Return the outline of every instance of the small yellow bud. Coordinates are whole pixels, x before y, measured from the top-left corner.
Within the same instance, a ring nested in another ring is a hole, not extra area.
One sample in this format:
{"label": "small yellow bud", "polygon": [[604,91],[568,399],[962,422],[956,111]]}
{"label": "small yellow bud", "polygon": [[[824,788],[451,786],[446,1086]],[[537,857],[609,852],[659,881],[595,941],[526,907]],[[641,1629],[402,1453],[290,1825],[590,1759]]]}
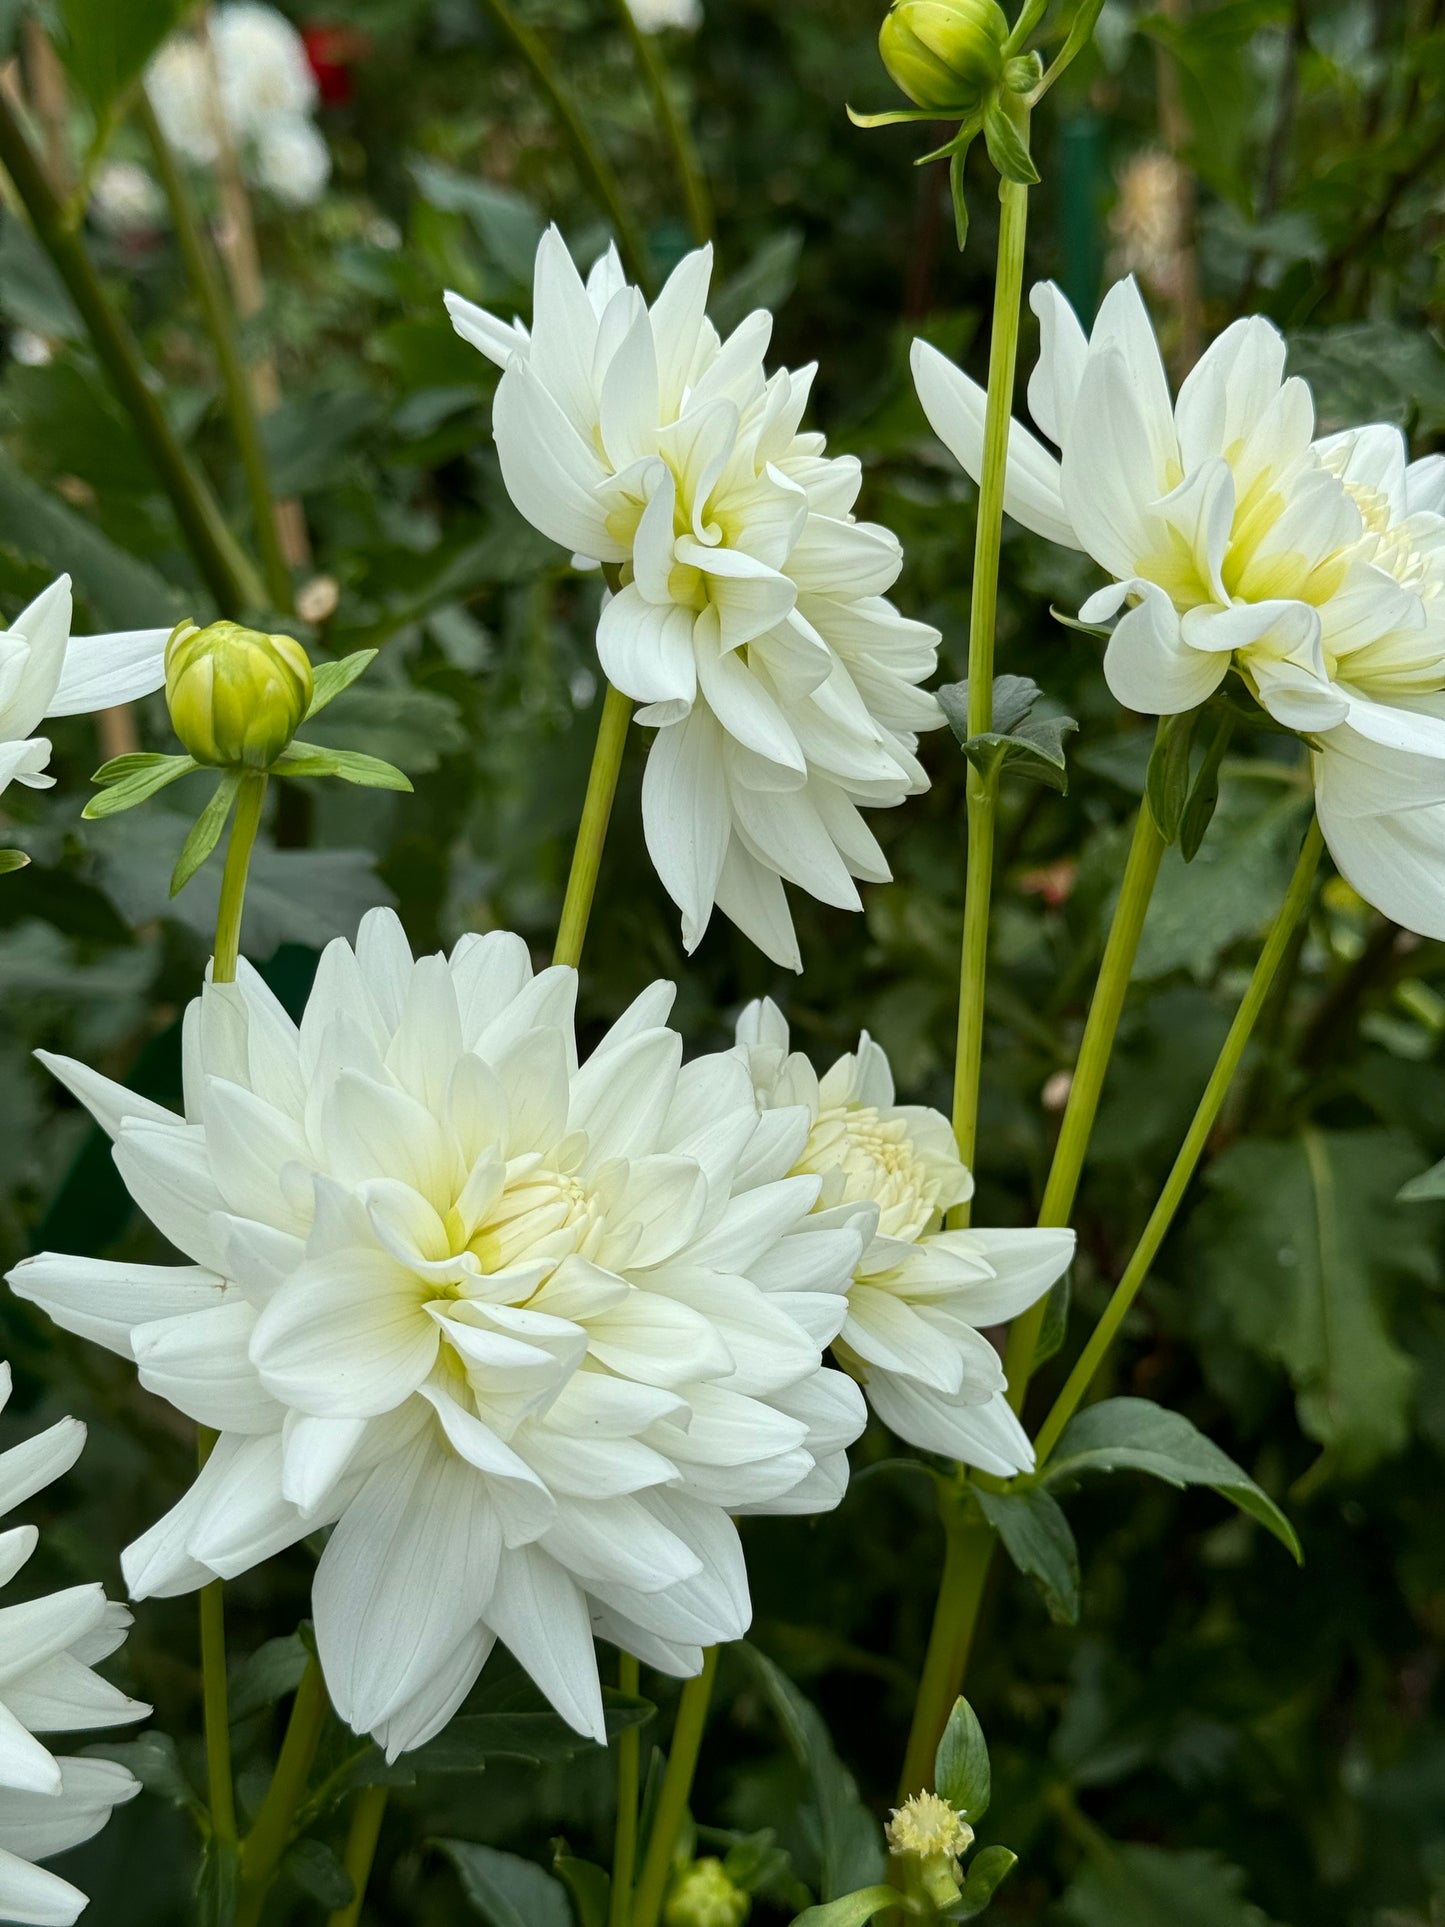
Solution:
{"label": "small yellow bud", "polygon": [[935,1793],[925,1792],[910,1797],[901,1808],[894,1809],[885,1830],[891,1853],[911,1864],[910,1889],[918,1888],[935,1906],[944,1907],[956,1899],[960,1888],[960,1858],[974,1842],[973,1829],[948,1802]]}
{"label": "small yellow bud", "polygon": [[719,1859],[708,1857],[694,1862],[678,1877],[664,1910],[664,1927],[743,1927],[751,1911],[751,1897],[732,1883]]}
{"label": "small yellow bud", "polygon": [[268,769],[288,745],[310,706],[314,686],[311,667],[303,646],[288,636],[259,633],[226,620],[202,628],[185,621],[174,630],[166,647],[166,697],[175,734],[193,757],[202,764],[227,768]]}
{"label": "small yellow bud", "polygon": [[977,112],[1000,81],[1009,24],[997,0],[894,0],[878,35],[880,50],[887,71],[902,91],[920,107],[938,114],[940,118],[964,118]]}

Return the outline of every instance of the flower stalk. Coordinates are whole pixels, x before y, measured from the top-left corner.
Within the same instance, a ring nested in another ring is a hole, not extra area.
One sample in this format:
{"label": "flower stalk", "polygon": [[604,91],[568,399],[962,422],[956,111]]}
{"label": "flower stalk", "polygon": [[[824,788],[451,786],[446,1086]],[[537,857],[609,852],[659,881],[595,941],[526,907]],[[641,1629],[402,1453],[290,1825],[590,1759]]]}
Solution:
{"label": "flower stalk", "polygon": [[714,213],[709,186],[689,123],[677,101],[655,36],[643,32],[627,0],[616,0],[617,12],[650,95],[658,125],[671,151],[693,238],[700,245],[712,239],[714,231]]}
{"label": "flower stalk", "polygon": [[328,1927],[356,1927],[360,1919],[387,1803],[388,1789],[383,1786],[373,1786],[362,1790],[353,1813],[343,1858],[344,1868],[352,1883],[352,1899],[345,1905],[328,1916]]}
{"label": "flower stalk", "polygon": [[637,1889],[632,1916],[632,1927],[657,1927],[691,1794],[717,1666],[718,1648],[707,1648],[701,1673],[687,1681],[682,1692],[666,1768]]}
{"label": "flower stalk", "polygon": [[245,889],[268,782],[266,773],[253,771],[242,775],[238,784],[235,811],[222,880],[212,973],[213,983],[234,982],[238,960]]}
{"label": "flower stalk", "polygon": [[[608,1927],[630,1927],[636,1857],[640,1779],[640,1736],[637,1726],[627,1726],[617,1737],[617,1808],[608,1920]],[[640,1666],[636,1658],[624,1652],[619,1655],[618,1687],[622,1693],[635,1696],[640,1688]]]}
{"label": "flower stalk", "polygon": [[553,963],[579,966],[600,869],[602,855],[623,759],[632,708],[632,701],[609,683],[606,693],[553,956]]}
{"label": "flower stalk", "polygon": [[324,1725],[329,1704],[319,1661],[312,1655],[299,1682],[273,1776],[242,1849],[242,1886],[235,1927],[256,1927],[281,1859],[292,1840],[297,1814]]}
{"label": "flower stalk", "polygon": [[[219,1578],[201,1588],[198,1598],[203,1690],[203,1709],[209,1809],[214,1838],[224,1847],[236,1845],[237,1825],[229,1735],[228,1689],[223,1584]],[[198,1457],[203,1465],[214,1445],[216,1434],[207,1428],[198,1428]]]}

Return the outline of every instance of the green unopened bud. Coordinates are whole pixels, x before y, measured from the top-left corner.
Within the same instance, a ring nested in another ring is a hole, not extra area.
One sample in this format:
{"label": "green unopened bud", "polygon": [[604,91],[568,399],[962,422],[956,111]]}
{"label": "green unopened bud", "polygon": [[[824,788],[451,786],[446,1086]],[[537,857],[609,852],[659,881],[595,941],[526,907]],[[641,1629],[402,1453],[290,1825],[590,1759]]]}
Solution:
{"label": "green unopened bud", "polygon": [[189,621],[179,624],[167,643],[165,692],[173,727],[178,738],[197,762],[215,767],[266,770],[287,747],[309,708],[313,693],[312,668],[303,646],[290,637],[257,632],[225,620],[201,629]]}
{"label": "green unopened bud", "polygon": [[976,114],[1000,81],[1010,24],[996,0],[895,0],[880,29],[879,44],[884,64],[895,82],[918,106],[945,118],[964,118]]}
{"label": "green unopened bud", "polygon": [[922,1893],[934,1907],[946,1907],[958,1898],[960,1891],[960,1858],[972,1846],[974,1830],[948,1801],[934,1793],[925,1792],[910,1797],[902,1807],[894,1810],[885,1830],[891,1853],[905,1863],[908,1889]]}
{"label": "green unopened bud", "polygon": [[743,1927],[751,1911],[751,1897],[731,1881],[720,1860],[709,1857],[694,1862],[681,1873],[675,1883],[664,1911],[665,1927]]}

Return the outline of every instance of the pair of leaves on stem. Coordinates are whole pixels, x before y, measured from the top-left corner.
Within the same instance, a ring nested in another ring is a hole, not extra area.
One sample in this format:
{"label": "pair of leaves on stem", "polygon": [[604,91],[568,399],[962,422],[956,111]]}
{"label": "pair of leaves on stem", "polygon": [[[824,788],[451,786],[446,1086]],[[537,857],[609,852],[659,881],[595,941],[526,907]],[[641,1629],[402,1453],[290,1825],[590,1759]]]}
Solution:
{"label": "pair of leaves on stem", "polygon": [[1052,1616],[1062,1624],[1075,1624],[1080,1610],[1080,1567],[1076,1539],[1054,1491],[1070,1489],[1086,1473],[1134,1469],[1179,1488],[1206,1485],[1266,1528],[1299,1562],[1303,1557],[1295,1530],[1275,1502],[1226,1454],[1182,1415],[1145,1400],[1121,1396],[1085,1408],[1067,1426],[1041,1472],[995,1492],[973,1484],[971,1496],[997,1534],[1016,1567],[1037,1584]]}
{"label": "pair of leaves on stem", "polygon": [[1075,720],[1066,716],[1035,716],[1033,712],[1042,692],[1030,677],[1003,675],[994,678],[992,690],[992,726],[988,731],[970,735],[968,679],[941,687],[936,693],[947,720],[970,763],[989,781],[1008,769],[1063,793],[1068,790],[1064,739],[1079,727]]}
{"label": "pair of leaves on stem", "polygon": [[[182,777],[202,767],[192,756],[140,752],[121,756],[105,764],[92,779],[101,789],[87,804],[82,815],[91,820],[111,817],[137,806]],[[411,780],[391,763],[365,753],[330,748],[293,739],[267,772],[292,778],[333,777],[364,787],[410,792]],[[215,792],[197,818],[183,846],[171,880],[170,895],[175,897],[219,844],[241,785],[250,772],[229,768],[221,772]],[[373,661],[378,651],[360,650],[340,660],[321,665],[315,670],[313,696],[305,718],[308,722],[351,685]]]}
{"label": "pair of leaves on stem", "polygon": [[[1219,800],[1219,771],[1234,725],[1234,711],[1226,704],[1212,705],[1161,719],[1146,777],[1146,797],[1152,821],[1167,845],[1179,844],[1185,862],[1191,862],[1201,846]],[[1192,753],[1202,720],[1207,714],[1213,724],[1197,771],[1192,771]]]}

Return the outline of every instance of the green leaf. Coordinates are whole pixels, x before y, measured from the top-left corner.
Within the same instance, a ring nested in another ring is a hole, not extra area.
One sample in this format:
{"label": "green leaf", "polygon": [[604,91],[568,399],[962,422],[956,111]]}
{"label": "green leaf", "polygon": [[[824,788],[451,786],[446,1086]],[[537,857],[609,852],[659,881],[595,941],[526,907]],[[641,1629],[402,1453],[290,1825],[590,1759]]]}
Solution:
{"label": "green leaf", "polygon": [[1272,1499],[1226,1454],[1182,1415],[1145,1400],[1127,1397],[1105,1400],[1078,1413],[1065,1429],[1042,1477],[1048,1483],[1092,1471],[1139,1470],[1180,1488],[1202,1484],[1218,1492],[1264,1526],[1299,1561],[1303,1557],[1295,1530]]}
{"label": "green leaf", "polygon": [[572,1927],[571,1913],[564,1884],[535,1863],[483,1845],[445,1839],[438,1843],[456,1867],[466,1898],[492,1927]]}
{"label": "green leaf", "polygon": [[247,1658],[231,1682],[229,1694],[229,1715],[233,1724],[272,1705],[296,1689],[305,1670],[310,1654],[301,1636],[295,1633],[266,1641]]}
{"label": "green leaf", "polygon": [[968,679],[940,688],[936,694],[952,730],[970,761],[986,776],[1013,765],[1020,774],[1062,792],[1068,789],[1064,737],[1079,727],[1073,719],[1064,716],[1036,718],[1031,714],[1041,692],[1030,678],[1006,675],[995,678],[993,689],[993,728],[974,737],[968,733]]}
{"label": "green leaf", "polygon": [[413,789],[410,779],[392,764],[362,752],[322,748],[294,740],[281,755],[274,766],[277,772],[295,778],[305,778],[333,776],[358,786],[411,793]]}
{"label": "green leaf", "polygon": [[115,758],[94,774],[93,783],[106,786],[87,801],[82,813],[84,820],[96,820],[116,815],[136,806],[199,766],[191,756],[142,753]]}
{"label": "green leaf", "polygon": [[885,1864],[877,1823],[860,1800],[855,1782],[836,1755],[826,1724],[814,1706],[772,1661],[750,1644],[741,1641],[733,1650],[752,1674],[774,1711],[789,1747],[808,1776],[816,1811],[822,1868],[820,1883],[824,1900],[853,1892],[877,1879]]}
{"label": "green leaf", "polygon": [[1037,184],[1040,178],[1030,155],[1026,141],[1000,99],[996,97],[990,102],[984,118],[984,133],[990,159],[1002,178],[1016,184],[1027,186]]}
{"label": "green leaf", "polygon": [[1418,1369],[1392,1335],[1388,1311],[1398,1286],[1413,1292],[1438,1280],[1440,1267],[1434,1225],[1422,1214],[1400,1210],[1399,1190],[1417,1169],[1419,1157],[1408,1137],[1383,1130],[1309,1131],[1291,1142],[1240,1142],[1221,1156],[1208,1173],[1209,1200],[1196,1216],[1205,1290],[1223,1310],[1244,1344],[1287,1370],[1296,1393],[1301,1426],[1353,1476],[1404,1448]]}
{"label": "green leaf", "polygon": [[241,1869],[239,1849],[234,1842],[223,1841],[213,1835],[206,1840],[197,1876],[195,1894],[195,1927],[231,1927],[239,1900]]}
{"label": "green leaf", "polygon": [[934,1789],[971,1823],[976,1825],[987,1811],[991,1796],[991,1771],[988,1749],[981,1725],[966,1699],[959,1697],[955,1703],[935,1756]]}
{"label": "green leaf", "polygon": [[0,852],[0,875],[9,874],[24,868],[32,861],[29,855],[23,851],[13,848],[2,848]]}
{"label": "green leaf", "polygon": [[1162,719],[1150,759],[1146,779],[1146,797],[1152,820],[1165,843],[1171,845],[1178,841],[1190,787],[1190,756],[1200,711],[1196,709]]}
{"label": "green leaf", "polygon": [[1179,840],[1181,854],[1185,863],[1192,863],[1201,846],[1218,804],[1220,767],[1234,728],[1234,711],[1225,708],[1219,716],[1202,764],[1190,790],[1181,818]]}
{"label": "green leaf", "polygon": [[435,771],[442,756],[464,750],[469,743],[454,702],[439,693],[405,684],[389,685],[372,682],[354,692],[341,713],[330,712],[317,719],[307,733],[323,747],[374,755],[415,775]]}
{"label": "green leaf", "polygon": [[363,673],[379,653],[376,649],[360,649],[338,660],[326,661],[313,667],[313,696],[306,714],[306,721],[325,708]]}
{"label": "green leaf", "polygon": [[1099,1852],[1064,1895],[1059,1908],[1073,1927],[1265,1927],[1265,1916],[1242,1898],[1244,1874],[1212,1853],[1195,1850],[1172,1852],[1150,1846],[1127,1845]]}
{"label": "green leaf", "polygon": [[170,884],[170,897],[177,896],[217,846],[229,817],[241,779],[237,772],[223,772],[215,791],[191,828],[175,865]]}
{"label": "green leaf", "polygon": [[736,273],[729,276],[716,290],[708,304],[710,318],[724,336],[760,307],[775,310],[783,306],[795,287],[803,252],[804,234],[801,227],[791,225],[769,236]]}
{"label": "green leaf", "polygon": [[167,1733],[152,1730],[133,1741],[99,1743],[83,1749],[87,1756],[110,1760],[127,1767],[147,1791],[169,1804],[186,1811],[199,1820],[206,1819],[206,1806],[191,1784],[181,1764],[176,1742]]}
{"label": "green leaf", "polygon": [[354,1885],[341,1860],[333,1848],[317,1838],[305,1838],[292,1845],[281,1862],[282,1869],[299,1888],[322,1907],[331,1910],[345,1908],[354,1897]]}
{"label": "green leaf", "polygon": [[943,1911],[943,1918],[956,1921],[973,1920],[985,1912],[998,1888],[1017,1863],[1017,1855],[999,1844],[979,1851],[971,1860],[958,1901]]}
{"label": "green leaf", "polygon": [[557,1842],[554,1846],[554,1869],[571,1895],[576,1911],[579,1927],[608,1927],[611,1880],[609,1874],[602,1867],[575,1857],[566,1851],[565,1843]]}
{"label": "green leaf", "polygon": [[[446,1774],[482,1771],[488,1758],[503,1757],[537,1764],[562,1763],[597,1751],[595,1741],[577,1733],[552,1711],[526,1711],[468,1713],[453,1719],[440,1735],[406,1757],[418,1774]],[[652,1702],[607,1691],[604,1708],[609,1743],[620,1731],[645,1725],[656,1714]]]}
{"label": "green leaf", "polygon": [[796,1917],[791,1927],[863,1927],[886,1910],[899,1908],[901,1896],[897,1888],[885,1885],[874,1885],[821,1905],[810,1907]]}
{"label": "green leaf", "polygon": [[1072,1625],[1078,1620],[1080,1604],[1080,1573],[1077,1546],[1066,1516],[1051,1495],[1040,1487],[1028,1487],[996,1494],[975,1486],[973,1496],[998,1535],[1016,1568],[1036,1583],[1052,1618],[1058,1623]]}
{"label": "green leaf", "polygon": [[100,118],[105,116],[139,76],[152,55],[180,21],[188,0],[55,0],[62,30],[58,48],[77,84]]}
{"label": "green leaf", "polygon": [[1422,1173],[1405,1182],[1397,1193],[1397,1200],[1402,1203],[1431,1202],[1445,1199],[1445,1160],[1441,1160]]}
{"label": "green leaf", "polygon": [[1067,1272],[1052,1286],[1046,1301],[1044,1317],[1034,1354],[1034,1370],[1059,1352],[1066,1338],[1071,1300],[1071,1274]]}
{"label": "green leaf", "polygon": [[430,159],[413,159],[409,168],[423,198],[441,211],[466,215],[491,259],[518,285],[530,289],[543,223],[533,206],[519,193],[471,172],[463,173]]}

